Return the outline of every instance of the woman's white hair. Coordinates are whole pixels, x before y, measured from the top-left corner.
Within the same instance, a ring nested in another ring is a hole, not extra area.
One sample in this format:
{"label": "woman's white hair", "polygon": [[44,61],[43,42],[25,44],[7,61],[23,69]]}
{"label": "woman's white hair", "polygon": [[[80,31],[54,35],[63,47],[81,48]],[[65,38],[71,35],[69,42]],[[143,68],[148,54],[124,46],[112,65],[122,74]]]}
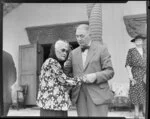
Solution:
{"label": "woman's white hair", "polygon": [[60,39],[56,41],[55,46],[56,49],[59,48],[60,44],[61,46],[63,42],[64,43],[68,45],[68,49],[69,47],[69,43],[65,40]]}

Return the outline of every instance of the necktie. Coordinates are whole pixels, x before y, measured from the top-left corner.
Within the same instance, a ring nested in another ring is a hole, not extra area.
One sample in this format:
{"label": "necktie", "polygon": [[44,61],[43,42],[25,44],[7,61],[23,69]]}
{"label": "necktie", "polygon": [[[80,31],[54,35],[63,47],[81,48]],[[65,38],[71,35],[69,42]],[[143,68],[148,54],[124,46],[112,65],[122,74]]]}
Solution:
{"label": "necktie", "polygon": [[83,46],[85,47],[81,47],[81,51],[84,52],[85,50],[90,48],[90,46]]}

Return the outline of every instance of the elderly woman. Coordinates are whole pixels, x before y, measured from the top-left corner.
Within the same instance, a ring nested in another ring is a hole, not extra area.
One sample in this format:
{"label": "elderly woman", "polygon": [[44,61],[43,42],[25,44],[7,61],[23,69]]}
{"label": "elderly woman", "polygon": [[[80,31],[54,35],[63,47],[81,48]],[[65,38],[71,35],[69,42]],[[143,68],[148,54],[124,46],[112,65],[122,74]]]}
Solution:
{"label": "elderly woman", "polygon": [[140,35],[139,35],[130,41],[135,44],[135,47],[130,49],[129,49],[126,60],[126,65],[125,65],[127,69],[130,82],[130,86],[129,95],[132,103],[134,104],[135,108],[135,119],[139,119],[139,105],[142,104],[143,106],[143,116],[145,113],[145,109],[146,93],[146,86],[143,80],[145,75],[146,75],[146,55],[145,51],[143,47],[143,42],[146,38]]}
{"label": "elderly woman", "polygon": [[63,72],[63,65],[67,58],[69,53],[69,46],[68,42],[62,40],[58,40],[52,45],[49,58],[45,61],[43,65],[42,64],[41,73],[39,79],[39,87],[37,99],[37,104],[40,108],[40,116],[67,116],[67,112],[70,105],[71,104],[68,92],[68,88],[75,85],[80,85],[83,78],[83,76],[81,76],[73,78],[67,77]]}

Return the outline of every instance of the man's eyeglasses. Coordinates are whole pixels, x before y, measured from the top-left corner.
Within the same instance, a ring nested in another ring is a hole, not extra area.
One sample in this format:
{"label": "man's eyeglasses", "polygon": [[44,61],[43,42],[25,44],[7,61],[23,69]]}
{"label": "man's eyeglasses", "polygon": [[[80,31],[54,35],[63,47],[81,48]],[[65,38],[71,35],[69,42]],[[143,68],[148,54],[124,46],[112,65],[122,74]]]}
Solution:
{"label": "man's eyeglasses", "polygon": [[80,38],[78,37],[83,38],[86,36],[82,34],[80,35],[76,35],[76,38]]}
{"label": "man's eyeglasses", "polygon": [[68,53],[69,51],[70,50],[62,49],[60,50],[63,52],[64,52]]}

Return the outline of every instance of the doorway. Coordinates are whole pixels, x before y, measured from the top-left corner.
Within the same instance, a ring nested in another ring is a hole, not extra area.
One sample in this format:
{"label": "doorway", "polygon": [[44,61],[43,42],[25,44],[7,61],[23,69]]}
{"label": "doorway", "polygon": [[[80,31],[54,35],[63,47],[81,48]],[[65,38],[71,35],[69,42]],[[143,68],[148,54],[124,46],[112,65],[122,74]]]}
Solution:
{"label": "doorway", "polygon": [[50,50],[50,49],[52,45],[53,44],[44,44],[42,45],[43,51],[43,60],[42,65],[49,56]]}

